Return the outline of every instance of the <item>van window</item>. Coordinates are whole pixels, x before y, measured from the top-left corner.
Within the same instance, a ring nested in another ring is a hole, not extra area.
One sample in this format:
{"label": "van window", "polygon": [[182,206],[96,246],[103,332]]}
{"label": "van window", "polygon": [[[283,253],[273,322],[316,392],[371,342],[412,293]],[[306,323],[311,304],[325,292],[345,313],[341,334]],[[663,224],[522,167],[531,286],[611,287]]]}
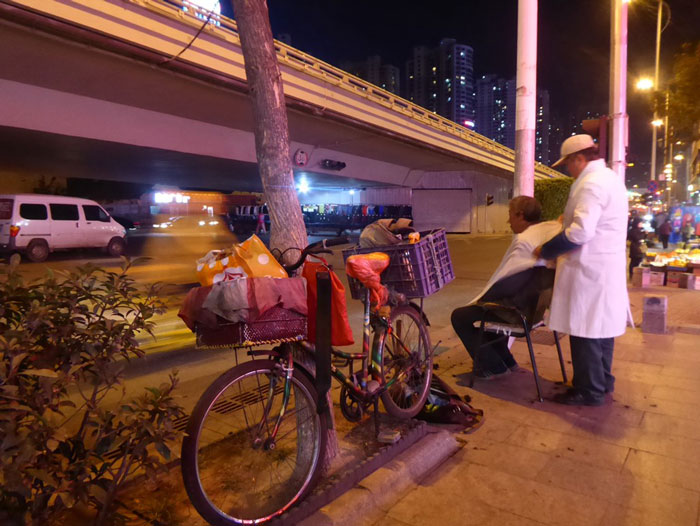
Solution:
{"label": "van window", "polygon": [[14,203],[13,199],[2,198],[4,199],[0,199],[0,220],[10,220],[12,216],[13,203]]}
{"label": "van window", "polygon": [[85,217],[87,221],[94,221],[109,222],[110,220],[109,216],[106,213],[101,207],[94,205],[83,205],[83,209]]}
{"label": "van window", "polygon": [[64,204],[54,204],[50,204],[51,218],[54,220],[58,220],[75,221],[79,220],[79,214],[77,205]]}
{"label": "van window", "polygon": [[46,206],[42,204],[29,204],[25,203],[20,205],[20,209],[19,211],[20,215],[23,219],[36,220],[45,220],[48,216]]}

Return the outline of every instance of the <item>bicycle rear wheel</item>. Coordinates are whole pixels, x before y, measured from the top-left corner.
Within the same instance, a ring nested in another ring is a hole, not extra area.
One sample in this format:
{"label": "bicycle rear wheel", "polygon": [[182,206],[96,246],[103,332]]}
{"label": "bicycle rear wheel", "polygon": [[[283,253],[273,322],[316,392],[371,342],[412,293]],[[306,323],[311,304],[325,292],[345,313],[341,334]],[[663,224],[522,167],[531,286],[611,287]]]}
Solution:
{"label": "bicycle rear wheel", "polygon": [[237,366],[220,376],[205,392],[198,402],[190,418],[183,443],[181,464],[184,484],[190,499],[201,516],[211,524],[224,526],[265,522],[282,513],[307,493],[317,481],[324,452],[327,426],[325,416],[317,413],[317,395],[311,382],[301,370],[295,369],[291,380],[290,397],[275,440],[270,437],[281,410],[285,384],[284,373],[273,360],[257,360]]}
{"label": "bicycle rear wheel", "polygon": [[410,306],[400,306],[393,309],[390,316],[390,329],[379,335],[383,339],[382,358],[382,373],[388,388],[380,395],[387,413],[399,418],[413,418],[424,405],[428,394],[432,375],[432,349],[428,332],[419,312]]}

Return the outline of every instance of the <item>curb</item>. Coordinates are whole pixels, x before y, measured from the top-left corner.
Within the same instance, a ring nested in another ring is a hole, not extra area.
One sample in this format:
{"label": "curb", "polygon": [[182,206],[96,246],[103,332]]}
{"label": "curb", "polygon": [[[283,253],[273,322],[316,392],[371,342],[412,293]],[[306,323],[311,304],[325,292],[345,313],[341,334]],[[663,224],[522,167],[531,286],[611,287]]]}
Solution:
{"label": "curb", "polygon": [[346,526],[371,525],[385,512],[430,472],[454,454],[460,447],[453,435],[444,429],[436,432],[429,432],[426,436],[388,463],[363,479],[354,487],[327,505],[300,522],[298,526]]}

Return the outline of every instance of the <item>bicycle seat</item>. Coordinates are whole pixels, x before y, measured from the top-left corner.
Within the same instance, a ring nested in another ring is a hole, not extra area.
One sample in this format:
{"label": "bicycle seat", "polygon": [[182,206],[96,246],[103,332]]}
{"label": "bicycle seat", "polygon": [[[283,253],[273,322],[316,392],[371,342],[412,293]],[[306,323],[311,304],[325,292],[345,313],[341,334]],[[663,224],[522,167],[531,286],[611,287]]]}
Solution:
{"label": "bicycle seat", "polygon": [[371,302],[380,305],[385,304],[388,298],[388,290],[381,284],[380,277],[381,273],[388,267],[390,260],[389,255],[379,252],[375,252],[367,254],[358,254],[348,257],[346,261],[346,271],[347,275],[358,280],[371,291]]}

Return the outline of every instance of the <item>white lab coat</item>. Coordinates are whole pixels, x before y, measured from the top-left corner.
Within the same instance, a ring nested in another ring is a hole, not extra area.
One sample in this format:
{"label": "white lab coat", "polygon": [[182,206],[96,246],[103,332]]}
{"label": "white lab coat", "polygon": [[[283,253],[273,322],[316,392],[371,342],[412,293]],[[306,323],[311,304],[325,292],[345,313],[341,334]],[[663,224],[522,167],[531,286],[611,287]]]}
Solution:
{"label": "white lab coat", "polygon": [[626,233],[628,210],[627,194],[623,180],[614,172],[606,167],[603,160],[590,161],[572,185],[563,217],[563,225],[567,238],[572,242],[581,246],[559,257],[557,263],[557,268],[548,324],[551,329],[578,337],[593,338],[608,338],[622,335],[631,318],[627,288],[626,251]]}
{"label": "white lab coat", "polygon": [[519,234],[515,234],[511,243],[503,257],[500,264],[484,288],[470,303],[476,302],[498,281],[522,271],[538,266],[546,266],[546,261],[535,257],[533,253],[535,249],[551,239],[561,231],[562,225],[557,221],[549,221],[530,225],[526,230]]}

